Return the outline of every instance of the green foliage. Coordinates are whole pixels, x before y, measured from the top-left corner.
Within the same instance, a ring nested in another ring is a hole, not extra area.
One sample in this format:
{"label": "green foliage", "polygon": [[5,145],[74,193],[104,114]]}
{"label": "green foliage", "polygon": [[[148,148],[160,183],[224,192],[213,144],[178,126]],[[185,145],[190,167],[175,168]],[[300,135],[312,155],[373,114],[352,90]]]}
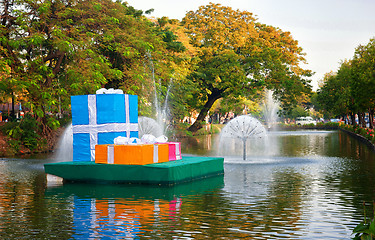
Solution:
{"label": "green foliage", "polygon": [[326,75],[324,79],[324,83],[320,90],[319,89],[317,100],[322,110],[326,116],[351,115],[368,111],[375,108],[375,71],[372,63],[375,61],[375,40],[373,37],[367,45],[361,45],[356,48],[355,53],[352,59],[347,61],[343,61],[337,73],[331,73]]}
{"label": "green foliage", "polygon": [[337,74],[332,73],[326,74],[324,79],[325,83],[322,87],[318,92],[317,101],[321,107],[327,117],[331,117],[339,115],[348,114],[351,112],[355,112],[358,110],[356,105],[351,100],[351,92],[352,70],[350,62],[343,62]]}
{"label": "green foliage", "polygon": [[286,116],[292,119],[294,119],[298,117],[304,117],[309,116],[309,114],[303,107],[299,106],[296,107],[292,109],[290,114]]}
{"label": "green foliage", "polygon": [[186,48],[181,42],[177,41],[177,37],[171,30],[170,32],[170,28],[166,28],[162,30],[163,35],[163,41],[167,43],[167,47],[166,48],[175,52],[182,52],[186,51]]}
{"label": "green foliage", "polygon": [[193,136],[192,132],[187,130],[186,130],[185,134],[187,135],[185,136],[192,137]]}
{"label": "green foliage", "polygon": [[5,131],[11,139],[10,144],[12,148],[13,148],[17,153],[21,145],[22,145],[31,150],[32,151],[36,150],[40,146],[40,142],[41,138],[38,133],[40,129],[38,122],[30,115],[26,115],[20,122],[8,125]]}
{"label": "green foliage", "polygon": [[49,117],[47,120],[47,124],[51,129],[55,130],[59,128],[60,126],[60,122],[56,119],[53,117]]}
{"label": "green foliage", "polygon": [[[0,27],[0,95],[6,99],[15,96],[25,102],[25,107],[32,109],[40,124],[48,129],[42,134],[49,134],[59,126],[58,122],[49,116],[54,115],[61,109],[66,111],[70,110],[70,95],[92,94],[101,87],[112,88],[121,88],[127,93],[143,95],[145,99],[144,104],[149,104],[153,95],[151,93],[153,77],[165,87],[172,76],[177,80],[183,79],[188,64],[182,52],[186,49],[175,33],[175,29],[170,26],[171,21],[166,20],[165,28],[156,25],[142,15],[143,11],[134,9],[125,2],[108,0],[98,1],[37,1],[19,0],[6,5],[1,9],[2,23]],[[153,61],[152,68],[149,72],[144,70],[149,61]],[[150,59],[146,59],[146,55],[150,55]],[[181,69],[178,64],[184,64]]]}
{"label": "green foliage", "polygon": [[339,124],[341,123],[333,122],[328,122],[323,124],[325,125],[323,126],[333,127],[337,129],[339,126],[343,126]]}
{"label": "green foliage", "polygon": [[[353,234],[355,234],[354,240],[371,240],[375,239],[375,217],[372,220],[368,220],[366,214],[365,204],[363,204],[364,208],[364,221],[358,224],[353,230]],[[373,202],[374,215],[372,216],[375,216],[375,206],[375,202]]]}
{"label": "green foliage", "polygon": [[20,140],[16,140],[12,139],[8,141],[9,145],[15,153],[19,152],[20,146],[21,146],[21,142]]}

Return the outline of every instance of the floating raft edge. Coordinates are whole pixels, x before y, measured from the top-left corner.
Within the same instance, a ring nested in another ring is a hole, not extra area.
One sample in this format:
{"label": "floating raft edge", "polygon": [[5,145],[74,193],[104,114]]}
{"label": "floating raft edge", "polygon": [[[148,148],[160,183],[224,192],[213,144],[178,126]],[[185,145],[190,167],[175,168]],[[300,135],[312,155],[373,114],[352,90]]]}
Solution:
{"label": "floating raft edge", "polygon": [[48,163],[44,165],[45,171],[48,174],[54,175],[62,178],[67,182],[80,182],[103,183],[127,183],[142,184],[165,185],[172,185],[180,183],[213,176],[224,174],[224,166],[223,168],[224,159],[219,157],[188,157],[184,156],[181,160],[172,161],[163,163],[159,163],[144,165],[101,164],[99,164],[92,162],[68,162]]}

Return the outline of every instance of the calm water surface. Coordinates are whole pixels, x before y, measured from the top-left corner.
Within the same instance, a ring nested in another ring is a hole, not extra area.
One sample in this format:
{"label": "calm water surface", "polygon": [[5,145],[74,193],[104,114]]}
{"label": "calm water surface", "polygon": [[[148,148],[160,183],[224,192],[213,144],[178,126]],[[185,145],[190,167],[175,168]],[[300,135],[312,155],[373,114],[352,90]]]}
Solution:
{"label": "calm water surface", "polygon": [[[271,132],[269,145],[263,149],[263,153],[250,153],[246,162],[238,161],[232,156],[225,158],[225,175],[171,187],[120,185],[61,184],[56,178],[46,177],[42,164],[54,161],[52,156],[37,156],[27,159],[0,159],[0,239],[7,239],[350,239],[352,230],[363,218],[363,202],[367,202],[368,214],[370,214],[370,204],[375,198],[375,153],[366,146],[342,132],[315,131]],[[198,138],[182,139],[183,153],[212,156],[221,148],[217,136],[206,136]]]}

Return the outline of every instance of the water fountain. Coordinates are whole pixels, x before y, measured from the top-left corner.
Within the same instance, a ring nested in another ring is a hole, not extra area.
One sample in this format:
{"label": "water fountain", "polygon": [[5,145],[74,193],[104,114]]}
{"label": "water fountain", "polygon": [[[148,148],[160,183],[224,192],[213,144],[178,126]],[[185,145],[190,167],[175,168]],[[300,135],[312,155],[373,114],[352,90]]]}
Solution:
{"label": "water fountain", "polygon": [[[168,85],[165,95],[165,100],[163,104],[161,103],[162,89],[162,85],[160,79],[157,81],[155,77],[154,64],[152,58],[151,52],[146,52],[145,59],[145,63],[148,63],[148,68],[149,68],[154,90],[154,105],[155,117],[156,121],[155,122],[148,120],[142,119],[142,121],[145,120],[142,124],[146,129],[151,128],[161,128],[161,132],[162,132],[159,136],[166,133],[167,128],[170,121],[169,116],[170,114],[168,104],[169,96],[171,87],[173,83],[173,79],[171,78]],[[146,124],[151,124],[151,126],[146,126]]]}
{"label": "water fountain", "polygon": [[62,135],[59,140],[56,151],[55,157],[54,157],[56,161],[72,161],[73,159],[73,135],[72,124],[70,123],[65,129]]}
{"label": "water fountain", "polygon": [[273,96],[273,91],[269,90],[266,90],[265,93],[265,98],[263,102],[263,117],[268,129],[274,128],[276,125],[278,117],[277,113],[280,107],[279,104],[279,102],[274,99]]}
{"label": "water fountain", "polygon": [[260,147],[258,142],[260,138],[265,138],[266,134],[266,131],[262,124],[256,119],[248,115],[243,115],[235,118],[228,122],[222,130],[220,135],[220,139],[219,154],[224,155],[235,155],[239,153],[239,144],[242,143],[242,158],[245,162],[247,155],[247,150],[253,147],[254,150]]}

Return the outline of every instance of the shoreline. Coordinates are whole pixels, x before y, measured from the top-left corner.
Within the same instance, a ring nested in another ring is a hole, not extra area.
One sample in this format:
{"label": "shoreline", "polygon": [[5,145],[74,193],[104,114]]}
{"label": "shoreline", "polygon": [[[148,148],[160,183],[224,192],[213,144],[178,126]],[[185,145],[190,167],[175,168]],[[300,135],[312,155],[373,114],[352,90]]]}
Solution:
{"label": "shoreline", "polygon": [[[55,144],[50,148],[46,150],[38,151],[33,152],[26,148],[22,146],[20,146],[19,152],[15,152],[11,147],[9,143],[11,139],[7,136],[0,130],[0,158],[5,158],[21,156],[36,154],[41,153],[49,153],[53,152],[56,147],[57,141],[61,136],[65,128],[60,128],[55,130],[54,139]],[[322,124],[313,126],[311,125],[304,126],[290,125],[279,125],[276,127],[270,129],[271,131],[284,130],[299,130],[303,129],[310,130],[340,130],[352,136],[368,146],[371,150],[375,151],[375,144],[368,139],[362,135],[349,130],[344,128],[338,124]],[[209,129],[205,129],[189,136],[190,135],[183,132],[176,133],[175,136],[182,137],[192,137],[202,135],[208,135],[218,133],[220,132],[224,125],[213,124]],[[6,123],[0,123],[1,128]],[[215,131],[211,131],[214,126]]]}

